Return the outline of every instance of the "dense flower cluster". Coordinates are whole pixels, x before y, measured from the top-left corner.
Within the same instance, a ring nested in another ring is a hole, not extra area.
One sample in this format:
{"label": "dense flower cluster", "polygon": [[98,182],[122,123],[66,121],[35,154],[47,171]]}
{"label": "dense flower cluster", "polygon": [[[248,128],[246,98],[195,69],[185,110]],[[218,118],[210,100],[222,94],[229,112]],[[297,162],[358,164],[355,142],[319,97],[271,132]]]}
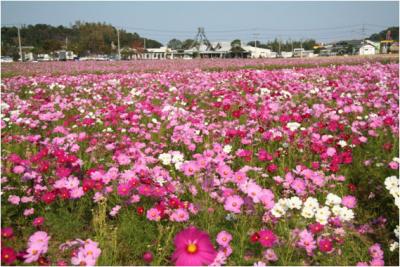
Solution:
{"label": "dense flower cluster", "polygon": [[[396,175],[399,169],[398,150],[399,123],[398,64],[371,63],[368,59],[359,59],[364,64],[275,70],[234,69],[209,72],[192,67],[167,70],[168,62],[160,71],[132,73],[127,65],[110,67],[109,73],[96,74],[58,75],[17,76],[2,79],[1,127],[2,131],[2,263],[7,264],[21,263],[90,265],[101,264],[140,265],[151,263],[155,265],[286,265],[367,264],[371,265],[396,264],[398,229],[393,233],[393,228],[398,225],[399,181]],[[245,62],[229,61],[203,61],[202,67],[240,67],[247,63],[270,64],[261,60]],[[78,235],[98,241],[76,239]],[[312,64],[330,62],[327,58]],[[277,60],[283,67],[286,61]]]}

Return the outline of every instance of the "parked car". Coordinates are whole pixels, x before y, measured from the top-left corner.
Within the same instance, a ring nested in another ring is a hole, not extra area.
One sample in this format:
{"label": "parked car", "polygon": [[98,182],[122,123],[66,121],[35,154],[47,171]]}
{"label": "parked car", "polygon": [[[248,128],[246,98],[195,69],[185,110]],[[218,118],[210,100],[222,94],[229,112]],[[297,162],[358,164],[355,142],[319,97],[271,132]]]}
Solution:
{"label": "parked car", "polygon": [[13,59],[11,57],[7,56],[2,56],[1,59],[1,63],[8,63],[13,62]]}

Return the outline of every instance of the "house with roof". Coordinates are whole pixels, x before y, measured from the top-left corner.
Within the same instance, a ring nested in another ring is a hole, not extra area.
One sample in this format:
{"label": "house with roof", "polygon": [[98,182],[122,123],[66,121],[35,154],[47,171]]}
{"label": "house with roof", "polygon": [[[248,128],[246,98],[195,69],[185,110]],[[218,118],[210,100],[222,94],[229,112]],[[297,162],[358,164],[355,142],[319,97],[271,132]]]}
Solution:
{"label": "house with roof", "polygon": [[369,40],[366,40],[362,42],[358,48],[358,54],[361,55],[374,55],[379,53],[380,49],[380,44],[378,43],[373,42]]}

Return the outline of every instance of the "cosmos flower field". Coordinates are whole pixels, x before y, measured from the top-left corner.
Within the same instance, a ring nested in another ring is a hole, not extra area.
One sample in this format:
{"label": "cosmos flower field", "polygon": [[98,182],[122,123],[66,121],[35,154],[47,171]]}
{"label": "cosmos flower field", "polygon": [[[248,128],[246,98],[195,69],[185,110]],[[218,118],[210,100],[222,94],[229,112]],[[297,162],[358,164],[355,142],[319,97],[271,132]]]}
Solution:
{"label": "cosmos flower field", "polygon": [[[68,71],[68,63],[56,72],[48,72],[49,65],[37,65],[43,70],[24,75],[22,65],[13,65],[15,75],[2,77],[1,128],[2,146],[1,203],[1,260],[4,265],[248,265],[373,265],[399,265],[399,81],[399,63],[362,60],[351,63],[347,60],[335,65],[271,69],[253,69],[225,66],[223,61],[215,61],[218,71],[170,66],[157,71],[148,72],[128,70],[93,73]],[[293,61],[282,62],[284,67]]]}

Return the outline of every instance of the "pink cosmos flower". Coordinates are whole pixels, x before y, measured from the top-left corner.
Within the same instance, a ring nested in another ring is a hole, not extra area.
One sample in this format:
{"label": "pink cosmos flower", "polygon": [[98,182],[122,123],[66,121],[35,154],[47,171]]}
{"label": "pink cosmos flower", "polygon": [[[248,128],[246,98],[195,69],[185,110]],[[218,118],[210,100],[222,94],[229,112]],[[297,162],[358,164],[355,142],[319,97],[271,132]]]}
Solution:
{"label": "pink cosmos flower", "polygon": [[154,221],[160,221],[161,217],[160,211],[159,210],[155,208],[152,208],[147,211],[146,216],[149,220]]}
{"label": "pink cosmos flower", "polygon": [[17,258],[17,254],[13,248],[9,247],[2,246],[1,249],[1,261],[6,264],[9,265],[13,264]]}
{"label": "pink cosmos flower", "polygon": [[17,167],[16,165],[13,169],[13,172],[17,174],[22,174],[25,170],[25,168],[23,166],[19,165]]}
{"label": "pink cosmos flower", "polygon": [[259,240],[258,240],[262,246],[270,248],[271,247],[276,243],[277,239],[276,235],[270,230],[266,229],[268,230],[262,230],[258,232],[259,236]]}
{"label": "pink cosmos flower", "polygon": [[306,230],[304,230],[299,233],[299,237],[300,239],[297,244],[299,247],[304,248],[309,256],[311,256],[313,255],[313,251],[316,247],[316,243],[314,239],[312,234]]}
{"label": "pink cosmos flower", "polygon": [[331,240],[326,238],[323,238],[319,240],[318,245],[320,251],[328,253],[332,251],[333,249],[333,245]]}
{"label": "pink cosmos flower", "polygon": [[276,254],[273,249],[267,249],[263,254],[265,259],[268,261],[277,261],[278,259],[277,255]]}
{"label": "pink cosmos flower", "polygon": [[259,197],[260,197],[262,192],[262,188],[258,185],[255,183],[250,183],[248,187],[247,188],[247,193],[252,199],[254,203],[259,203],[260,201]]}
{"label": "pink cosmos flower", "polygon": [[357,200],[354,196],[348,195],[349,196],[344,196],[342,199],[342,200],[341,204],[346,207],[352,209],[356,207],[357,201]]}
{"label": "pink cosmos flower", "polygon": [[224,247],[228,246],[230,242],[232,239],[232,235],[229,233],[225,231],[221,231],[217,236],[216,240],[218,244]]}
{"label": "pink cosmos flower", "polygon": [[43,225],[44,221],[44,217],[39,216],[41,217],[36,217],[33,221],[33,225],[36,227]]}
{"label": "pink cosmos flower", "polygon": [[189,218],[189,213],[184,209],[180,208],[176,210],[170,215],[170,219],[173,221],[178,222],[183,222],[188,220]]}
{"label": "pink cosmos flower", "polygon": [[175,250],[172,256],[172,260],[176,266],[195,266],[208,265],[212,263],[216,257],[217,253],[213,246],[207,233],[199,230],[193,226],[183,230],[176,235],[174,240]]}
{"label": "pink cosmos flower", "polygon": [[397,162],[393,161],[392,160],[389,164],[389,167],[394,170],[397,170],[399,168],[399,164]]}
{"label": "pink cosmos flower", "polygon": [[374,258],[369,262],[370,266],[384,266],[384,260],[380,258]]}
{"label": "pink cosmos flower", "polygon": [[336,153],[336,149],[332,147],[329,147],[326,152],[326,154],[330,157],[334,156]]}
{"label": "pink cosmos flower", "polygon": [[126,196],[129,195],[131,188],[129,184],[127,183],[123,184],[119,184],[117,190],[118,195],[122,196]]}
{"label": "pink cosmos flower", "polygon": [[110,216],[114,217],[118,214],[120,209],[121,209],[121,206],[119,205],[115,205],[117,206],[113,207],[109,214]]}
{"label": "pink cosmos flower", "polygon": [[10,238],[14,235],[13,228],[9,227],[5,227],[1,229],[1,236],[4,238]]}
{"label": "pink cosmos flower", "polygon": [[34,214],[34,208],[29,208],[31,209],[25,209],[23,213],[25,217],[26,216],[29,216],[33,214]]}
{"label": "pink cosmos flower", "polygon": [[232,196],[229,196],[225,201],[225,202],[224,206],[225,210],[235,213],[240,213],[241,211],[241,206],[242,206],[244,202],[242,198],[240,196],[236,195]]}
{"label": "pink cosmos flower", "polygon": [[43,254],[47,252],[48,248],[48,242],[50,238],[45,231],[39,231],[35,233],[31,236],[30,237],[28,243],[28,249],[25,251],[28,252],[24,255],[25,261],[25,263],[30,263],[38,260],[41,254]]}
{"label": "pink cosmos flower", "polygon": [[301,196],[305,194],[306,185],[303,179],[297,178],[290,184],[291,188],[295,190],[297,195]]}
{"label": "pink cosmos flower", "polygon": [[20,197],[15,195],[10,195],[8,199],[9,202],[14,205],[18,205],[20,202]]}
{"label": "pink cosmos flower", "polygon": [[101,250],[102,249],[98,248],[98,243],[89,239],[83,242],[84,245],[79,248],[77,253],[71,258],[71,262],[73,265],[77,265],[94,266],[96,263],[97,259],[100,255],[101,254]]}
{"label": "pink cosmos flower", "polygon": [[120,165],[127,165],[131,163],[131,162],[130,158],[126,155],[125,154],[121,154],[117,156],[117,160]]}
{"label": "pink cosmos flower", "polygon": [[184,163],[181,168],[184,173],[186,176],[190,176],[194,175],[194,173],[198,171],[199,168],[196,163],[197,162],[191,161]]}

